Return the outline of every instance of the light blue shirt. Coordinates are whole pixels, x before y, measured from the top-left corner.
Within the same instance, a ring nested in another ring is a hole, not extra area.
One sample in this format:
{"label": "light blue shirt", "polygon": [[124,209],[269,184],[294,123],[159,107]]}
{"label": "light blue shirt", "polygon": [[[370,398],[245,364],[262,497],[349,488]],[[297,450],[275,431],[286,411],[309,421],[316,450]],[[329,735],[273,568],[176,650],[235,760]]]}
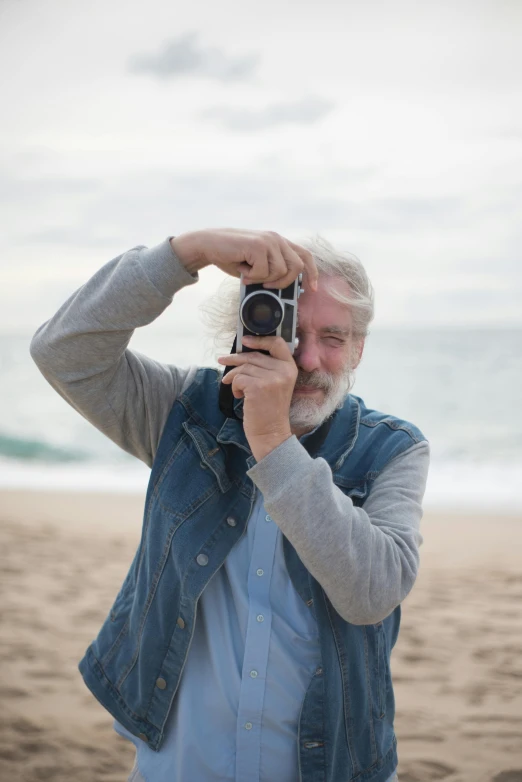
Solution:
{"label": "light blue shirt", "polygon": [[246,532],[233,548],[224,563],[208,584],[199,601],[194,633],[179,687],[167,724],[164,744],[160,752],[154,751],[115,721],[114,726],[118,733],[133,742],[137,751],[137,767],[145,782],[274,782],[295,782],[299,779],[297,737],[300,708],[312,676],[320,665],[320,649],[316,623],[311,611],[295,590],[288,575],[284,558],[282,533],[264,509],[262,495],[258,492]]}

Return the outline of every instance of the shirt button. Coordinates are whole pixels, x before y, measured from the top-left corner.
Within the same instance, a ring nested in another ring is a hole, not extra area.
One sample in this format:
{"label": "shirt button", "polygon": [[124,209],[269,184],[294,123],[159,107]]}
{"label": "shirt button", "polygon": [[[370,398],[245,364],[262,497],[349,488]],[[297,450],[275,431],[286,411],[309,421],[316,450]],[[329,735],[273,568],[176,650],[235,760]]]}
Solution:
{"label": "shirt button", "polygon": [[257,617],[257,621],[259,622],[263,622],[264,620],[264,616],[262,615],[258,615]]}
{"label": "shirt button", "polygon": [[180,617],[178,617],[177,622],[177,624],[180,629],[184,629],[185,625],[185,624],[184,620]]}
{"label": "shirt button", "polygon": [[264,573],[263,569],[258,569],[256,572],[258,576],[262,576]]}
{"label": "shirt button", "polygon": [[251,730],[252,728],[253,727],[251,722],[247,722],[246,724],[245,722],[245,727],[247,730]]}
{"label": "shirt button", "polygon": [[229,516],[226,521],[229,526],[234,527],[237,525],[237,522],[235,518],[230,516]]}
{"label": "shirt button", "polygon": [[250,673],[250,677],[252,678],[256,678],[258,676],[258,672],[254,670],[253,669]]}
{"label": "shirt button", "polygon": [[159,689],[163,690],[166,689],[167,685],[166,681],[165,679],[160,677],[156,681],[156,685]]}
{"label": "shirt button", "polygon": [[208,563],[208,556],[204,554],[199,554],[196,559],[197,563],[201,566],[206,566]]}
{"label": "shirt button", "polygon": [[272,517],[271,519],[270,515],[266,515],[265,518],[265,519],[267,522],[271,522],[272,521]]}

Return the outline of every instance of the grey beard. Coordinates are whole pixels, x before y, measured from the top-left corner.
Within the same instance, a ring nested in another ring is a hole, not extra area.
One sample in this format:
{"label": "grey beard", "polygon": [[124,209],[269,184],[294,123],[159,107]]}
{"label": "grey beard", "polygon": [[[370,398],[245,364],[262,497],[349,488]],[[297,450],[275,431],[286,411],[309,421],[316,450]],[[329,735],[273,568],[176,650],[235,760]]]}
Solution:
{"label": "grey beard", "polygon": [[324,393],[324,400],[320,404],[315,400],[306,396],[293,398],[290,407],[289,421],[292,428],[314,428],[322,423],[334,413],[336,409],[341,409],[354,381],[354,373],[350,368],[338,377],[324,373],[307,373],[300,371],[295,386],[305,385],[321,389]]}

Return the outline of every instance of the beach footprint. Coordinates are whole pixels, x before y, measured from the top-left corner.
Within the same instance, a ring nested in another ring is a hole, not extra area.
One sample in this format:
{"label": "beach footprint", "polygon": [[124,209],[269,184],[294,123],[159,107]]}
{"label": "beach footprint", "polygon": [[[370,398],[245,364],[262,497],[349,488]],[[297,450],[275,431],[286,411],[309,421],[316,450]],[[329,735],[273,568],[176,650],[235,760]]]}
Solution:
{"label": "beach footprint", "polygon": [[492,778],[491,782],[522,782],[522,769],[514,770],[509,770],[503,771],[496,775]]}

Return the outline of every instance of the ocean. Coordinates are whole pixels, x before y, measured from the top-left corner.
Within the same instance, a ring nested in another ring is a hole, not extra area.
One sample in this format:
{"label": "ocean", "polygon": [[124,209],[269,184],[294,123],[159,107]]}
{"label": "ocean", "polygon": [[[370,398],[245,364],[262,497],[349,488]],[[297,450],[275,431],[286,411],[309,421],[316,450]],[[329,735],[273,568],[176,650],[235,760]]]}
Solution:
{"label": "ocean", "polygon": [[[402,417],[418,425],[431,443],[432,461],[424,506],[517,514],[522,508],[522,330],[448,329],[372,330],[352,393],[364,398],[366,406]],[[104,490],[145,494],[150,471],[143,463],[122,451],[74,410],[48,385],[29,355],[31,334],[0,334],[0,487],[18,488]],[[210,347],[202,344],[201,333],[178,335],[157,329],[155,324],[135,332],[129,347],[161,361],[186,367],[192,364],[216,366]]]}

